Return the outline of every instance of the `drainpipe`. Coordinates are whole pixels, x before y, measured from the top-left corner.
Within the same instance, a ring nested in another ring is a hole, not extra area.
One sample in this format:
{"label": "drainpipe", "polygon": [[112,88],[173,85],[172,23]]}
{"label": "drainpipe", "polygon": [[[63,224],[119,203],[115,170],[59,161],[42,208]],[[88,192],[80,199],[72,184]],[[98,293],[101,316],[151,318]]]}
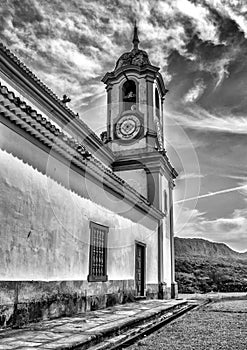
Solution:
{"label": "drainpipe", "polygon": [[178,297],[178,291],[177,284],[175,280],[175,259],[174,240],[174,232],[173,213],[173,189],[175,185],[174,184],[172,180],[170,181],[169,182],[169,200],[170,208],[169,212],[170,220],[170,243],[171,263],[171,298],[173,298],[174,299]]}
{"label": "drainpipe", "polygon": [[164,284],[163,279],[164,281],[163,262],[163,221],[161,220],[159,220],[158,233],[158,289],[159,287],[158,295],[158,299],[164,299],[165,297],[164,288]]}

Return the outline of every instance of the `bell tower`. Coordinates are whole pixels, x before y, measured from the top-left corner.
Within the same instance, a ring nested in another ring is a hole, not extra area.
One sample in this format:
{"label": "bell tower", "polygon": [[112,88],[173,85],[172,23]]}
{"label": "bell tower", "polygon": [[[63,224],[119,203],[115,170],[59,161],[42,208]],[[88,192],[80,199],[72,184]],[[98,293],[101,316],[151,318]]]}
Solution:
{"label": "bell tower", "polygon": [[[164,122],[163,103],[167,90],[158,67],[151,64],[147,53],[139,48],[139,41],[137,27],[135,23],[131,51],[122,54],[116,63],[115,69],[111,72],[106,73],[102,80],[106,84],[107,98],[107,135],[105,141],[114,153],[116,159],[112,165],[115,172],[139,192],[143,196],[148,199],[151,204],[164,213],[164,220],[160,221],[158,234],[159,246],[159,282],[167,285],[173,298],[177,292],[174,276],[173,215],[172,191],[177,173],[170,163],[166,153],[164,141]],[[170,278],[166,278],[170,273]]]}
{"label": "bell tower", "polygon": [[108,108],[107,115],[107,139],[113,152],[120,155],[128,153],[133,154],[134,149],[139,152],[159,150],[163,150],[163,102],[167,91],[158,67],[152,65],[146,52],[139,49],[139,40],[136,24],[132,41],[133,45],[132,50],[121,55],[116,64],[114,71],[107,73],[102,80],[106,84]]}

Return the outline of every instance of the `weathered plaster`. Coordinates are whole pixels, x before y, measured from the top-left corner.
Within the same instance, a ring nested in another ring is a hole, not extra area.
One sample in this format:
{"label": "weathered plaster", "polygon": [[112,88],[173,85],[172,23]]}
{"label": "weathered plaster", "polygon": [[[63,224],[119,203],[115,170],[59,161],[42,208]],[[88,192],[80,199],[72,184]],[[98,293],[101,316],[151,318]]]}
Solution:
{"label": "weathered plaster", "polygon": [[[120,274],[123,279],[133,278],[134,244],[134,240],[138,239],[144,242],[148,242],[152,236],[156,238],[155,224],[152,230],[144,226],[142,222],[136,223],[112,212],[93,202],[76,194],[6,152],[0,151],[1,170],[0,168],[2,201],[1,210],[1,247],[2,253],[0,257],[1,261],[0,267],[1,279],[16,280],[41,279],[45,280],[86,279],[88,272],[89,234],[89,221],[94,221],[110,227],[109,233],[108,274],[111,279],[118,278]],[[157,267],[155,261],[147,275],[147,279],[153,278],[152,274],[157,275]],[[147,248],[147,259],[152,250],[157,251],[157,241],[154,245]]]}
{"label": "weathered plaster", "polygon": [[[135,239],[146,244],[146,287],[147,297],[157,296],[157,251],[158,247],[157,234],[157,222],[146,215],[141,215],[135,208],[123,203],[123,198],[117,198],[83,176],[70,169],[68,164],[63,163],[49,155],[48,159],[46,153],[1,124],[0,133],[0,148],[11,149],[12,153],[0,150],[0,238],[1,242],[0,255],[0,294],[1,298],[0,321],[1,326],[15,325],[20,326],[28,322],[67,315],[89,309],[108,306],[114,303],[129,300],[135,295],[134,276],[134,257]],[[99,283],[86,283],[88,273],[89,253],[89,221],[109,226],[107,263],[109,282]],[[25,162],[20,159],[21,154]]]}
{"label": "weathered plaster", "polygon": [[[0,328],[9,327],[19,328],[30,322],[55,318],[63,316],[69,316],[73,314],[85,312],[114,305],[117,303],[126,303],[134,300],[135,291],[133,280],[118,280],[114,281],[89,283],[86,281],[52,281],[48,282],[40,281],[0,281]],[[152,298],[155,293],[155,285],[153,288],[149,288],[149,297]]]}
{"label": "weathered plaster", "polygon": [[147,198],[147,178],[146,171],[143,169],[134,169],[136,170],[132,170],[120,171],[116,172],[117,175],[122,178],[134,188],[143,196],[146,198]]}

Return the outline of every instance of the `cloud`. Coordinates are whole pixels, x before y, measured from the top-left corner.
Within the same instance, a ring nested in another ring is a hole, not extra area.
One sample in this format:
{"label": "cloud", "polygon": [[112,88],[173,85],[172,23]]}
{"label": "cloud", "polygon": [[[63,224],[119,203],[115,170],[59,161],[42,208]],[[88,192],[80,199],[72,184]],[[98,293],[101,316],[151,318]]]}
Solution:
{"label": "cloud", "polygon": [[[89,87],[92,85],[92,79],[97,78],[98,82],[103,74],[103,64],[111,61],[114,65],[113,53],[118,51],[111,36],[113,26],[109,25],[104,19],[104,15],[108,13],[104,5],[89,3],[82,7],[78,1],[65,4],[59,1],[47,4],[40,2],[24,0],[20,6],[16,2],[9,0],[5,10],[5,24],[2,29],[1,36],[4,40],[9,48],[15,52],[39,77],[59,95],[61,92],[61,86],[66,86],[69,91],[75,91],[74,85],[80,88],[76,90],[78,96],[83,88],[82,86],[87,84],[93,97],[95,92]],[[92,17],[89,22],[90,15]]]}
{"label": "cloud", "polygon": [[[41,55],[45,55],[47,59],[50,59],[52,63],[56,62],[56,65],[54,67],[50,67],[52,73],[61,74],[61,73],[66,74],[69,78],[72,76],[83,77],[83,81],[84,80],[97,77],[101,71],[101,67],[97,59],[92,57],[92,53],[87,56],[82,52],[80,52],[79,48],[73,43],[60,38],[55,39],[40,39],[39,41],[38,48]],[[47,53],[50,55],[47,57]]]}
{"label": "cloud", "polygon": [[[94,0],[53,1],[21,0],[2,0],[0,12],[0,30],[1,40],[39,77],[60,97],[65,94],[71,97],[70,107],[87,122],[98,130],[105,127],[105,111],[101,104],[105,95],[104,84],[99,81],[105,73],[114,69],[115,63],[122,53],[131,49],[134,18],[139,26],[140,47],[148,52],[151,62],[160,68],[170,91],[164,103],[164,111],[166,132],[165,137],[169,155],[176,168],[182,171],[176,189],[178,194],[183,193],[186,198],[199,196],[201,178],[204,186],[208,178],[205,174],[221,172],[227,175],[234,169],[238,168],[239,173],[246,167],[243,138],[247,133],[247,124],[245,94],[245,77],[247,57],[247,29],[246,6],[244,1],[230,0],[173,0],[159,1],[145,0],[141,1],[125,0],[112,1]],[[207,212],[184,206],[195,205],[196,201],[189,201],[179,205],[176,231],[187,236],[198,236],[227,242],[241,249],[241,239],[246,248],[246,211],[233,206],[232,214],[210,220],[207,216]],[[245,187],[237,188],[245,184],[244,179],[236,178],[236,184],[229,184],[246,199]],[[202,187],[210,205],[217,191],[219,197],[221,192],[214,188],[214,193],[207,193],[209,187]],[[233,112],[237,100],[238,113]],[[233,146],[232,139],[238,142],[238,146]]]}
{"label": "cloud", "polygon": [[237,191],[242,191],[242,192],[247,194],[247,182],[246,184],[231,188],[226,189],[213,192],[211,192],[201,195],[199,195],[195,197],[185,198],[181,200],[175,202],[175,204],[177,203],[181,203],[189,201],[201,199],[202,198],[211,197],[213,196],[222,194]]}
{"label": "cloud", "polygon": [[205,219],[205,212],[200,212],[198,209],[194,208],[190,208],[178,206],[175,206],[175,214],[174,218],[175,226],[174,231],[175,229],[175,235],[186,237],[193,237],[197,235],[202,233],[203,230],[204,232],[204,228],[201,224]]}
{"label": "cloud", "polygon": [[200,4],[195,4],[190,1],[186,0],[177,0],[176,5],[177,9],[183,14],[190,18],[195,28],[194,29],[197,34],[202,41],[209,41],[216,45],[220,43],[218,26],[212,18],[212,14],[211,14],[209,9]]}
{"label": "cloud", "polygon": [[247,117],[244,115],[240,116],[236,116],[228,112],[228,115],[224,114],[219,111],[215,112],[207,110],[201,106],[197,105],[181,107],[178,106],[176,111],[173,112],[173,118],[175,118],[177,122],[186,127],[191,128],[197,130],[208,130],[214,132],[223,133],[240,134],[247,135]]}
{"label": "cloud", "polygon": [[[137,19],[140,34],[141,44],[148,52],[152,63],[161,67],[161,71],[167,84],[172,80],[173,75],[168,72],[169,64],[169,56],[175,51],[187,60],[193,61],[196,68],[210,72],[216,76],[215,86],[219,87],[225,77],[229,74],[228,67],[234,57],[230,56],[225,51],[223,56],[216,58],[211,62],[202,58],[200,48],[190,51],[187,46],[194,41],[196,36],[204,43],[209,43],[215,48],[221,45],[225,45],[225,39],[221,40],[221,17],[233,18],[240,23],[243,16],[243,7],[231,5],[231,2],[209,1],[198,3],[189,0],[144,1],[119,0],[117,7],[115,2],[91,1],[82,1],[64,2],[57,0],[49,3],[35,0],[23,0],[20,4],[13,0],[3,1],[2,18],[1,36],[8,46],[34,70],[39,77],[45,70],[47,79],[45,83],[52,86],[56,94],[60,93],[60,87],[66,75],[78,78],[80,89],[84,83],[90,87],[94,78],[99,80],[107,70],[111,70],[121,53],[131,48],[132,31],[134,19]],[[187,97],[188,101],[194,101],[198,99],[203,89],[203,84],[201,80],[201,87],[199,82]],[[66,86],[69,91],[73,89],[73,83],[67,78]],[[212,9],[217,10],[220,14],[217,19],[212,13]],[[51,76],[55,76],[58,86],[54,84]],[[93,91],[89,88],[91,92],[93,98]]]}
{"label": "cloud", "polygon": [[204,83],[203,79],[196,79],[194,83],[194,85],[186,94],[183,99],[184,102],[187,103],[191,103],[197,101],[202,95],[206,88],[206,84]]}
{"label": "cloud", "polygon": [[241,52],[241,46],[237,46],[233,48],[228,46],[227,50],[222,50],[223,57],[214,58],[212,57],[211,59],[207,60],[200,60],[198,63],[197,69],[201,71],[209,72],[214,79],[215,83],[214,90],[216,89],[221,85],[225,78],[229,77],[230,75],[229,67],[236,59]]}
{"label": "cloud", "polygon": [[247,209],[238,209],[234,210],[230,216],[226,217],[218,218],[214,220],[210,220],[206,218],[206,212],[201,212],[196,209],[191,210],[185,207],[184,207],[182,212],[180,212],[180,216],[176,218],[175,225],[176,235],[180,237],[189,238],[195,238],[195,237],[208,239],[212,241],[219,242],[227,243],[230,247],[239,251],[247,251],[247,233],[246,229],[247,225]]}
{"label": "cloud", "polygon": [[242,175],[244,176],[240,175],[232,175],[226,174],[224,175],[218,175],[226,178],[227,178],[239,180],[243,181],[247,181],[247,173],[246,176]]}
{"label": "cloud", "polygon": [[[247,209],[246,207],[239,209],[235,208],[227,215],[212,219],[207,218],[207,211],[199,211],[195,206],[189,207],[190,202],[181,201],[180,204],[178,200],[174,207],[175,219],[175,231],[177,236],[188,238],[196,237],[208,239],[217,242],[224,242],[234,249],[241,251],[247,251]],[[210,193],[198,196],[198,198],[202,198],[209,197],[208,202],[210,207],[210,201],[213,201],[213,196],[228,193],[228,200],[231,200],[230,194],[237,191],[241,194],[243,199],[247,204],[247,180],[245,179],[241,180],[236,187]]]}
{"label": "cloud", "polygon": [[228,77],[230,73],[229,74],[228,67],[230,63],[230,59],[228,58],[224,58],[220,60],[215,64],[214,68],[216,71],[217,72],[216,75],[218,78],[216,82],[215,89],[222,83],[226,76],[227,77]]}
{"label": "cloud", "polygon": [[240,29],[244,33],[246,38],[247,38],[247,30],[246,9],[246,5],[245,1],[241,0],[226,0],[222,1],[216,0],[206,0],[206,3],[223,15],[230,18],[235,21],[238,25]]}
{"label": "cloud", "polygon": [[238,190],[241,195],[243,195],[244,198],[247,205],[247,176],[245,177],[244,177],[240,180],[243,180],[239,183],[241,183],[241,185]]}
{"label": "cloud", "polygon": [[194,179],[197,178],[203,178],[205,175],[198,173],[189,173],[184,172],[180,173],[177,179],[178,180]]}

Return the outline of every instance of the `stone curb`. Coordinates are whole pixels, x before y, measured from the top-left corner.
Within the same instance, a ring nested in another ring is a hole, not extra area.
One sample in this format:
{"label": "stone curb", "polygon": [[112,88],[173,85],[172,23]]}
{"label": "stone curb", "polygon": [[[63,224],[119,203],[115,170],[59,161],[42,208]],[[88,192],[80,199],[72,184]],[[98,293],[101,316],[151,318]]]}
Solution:
{"label": "stone curb", "polygon": [[[157,318],[166,313],[179,307],[187,305],[187,301],[181,301],[175,305],[171,305],[167,306],[167,305],[156,307],[153,309],[146,310],[140,315],[131,316],[127,316],[127,320],[120,319],[120,320],[109,322],[111,323],[101,325],[84,332],[84,334],[94,334],[96,339],[92,339],[88,342],[83,343],[70,346],[65,348],[60,348],[64,350],[80,349],[81,350],[89,348],[85,346],[89,343],[92,345],[97,345],[101,342],[109,340],[110,337],[118,335],[121,336],[120,332],[126,331],[132,327],[148,322],[152,319]],[[101,332],[97,333],[97,328],[103,328]],[[60,350],[59,348],[55,350]]]}
{"label": "stone curb", "polygon": [[[157,319],[167,314],[171,314],[175,311],[184,309],[189,303],[185,300],[179,300],[161,301],[156,300],[154,301],[137,303],[129,304],[126,309],[125,306],[102,311],[102,317],[99,312],[93,313],[78,320],[78,316],[71,317],[67,323],[66,318],[57,319],[57,325],[55,320],[51,323],[34,325],[30,325],[30,327],[17,330],[7,330],[0,333],[0,350],[14,349],[19,350],[29,349],[46,350],[52,349],[59,350],[75,350],[96,349],[107,349],[113,345],[112,338],[122,340],[126,337],[126,333],[137,332],[142,329],[147,328]],[[136,313],[132,315],[132,307]],[[70,324],[76,324],[71,329]],[[89,325],[84,328],[85,324]]]}

